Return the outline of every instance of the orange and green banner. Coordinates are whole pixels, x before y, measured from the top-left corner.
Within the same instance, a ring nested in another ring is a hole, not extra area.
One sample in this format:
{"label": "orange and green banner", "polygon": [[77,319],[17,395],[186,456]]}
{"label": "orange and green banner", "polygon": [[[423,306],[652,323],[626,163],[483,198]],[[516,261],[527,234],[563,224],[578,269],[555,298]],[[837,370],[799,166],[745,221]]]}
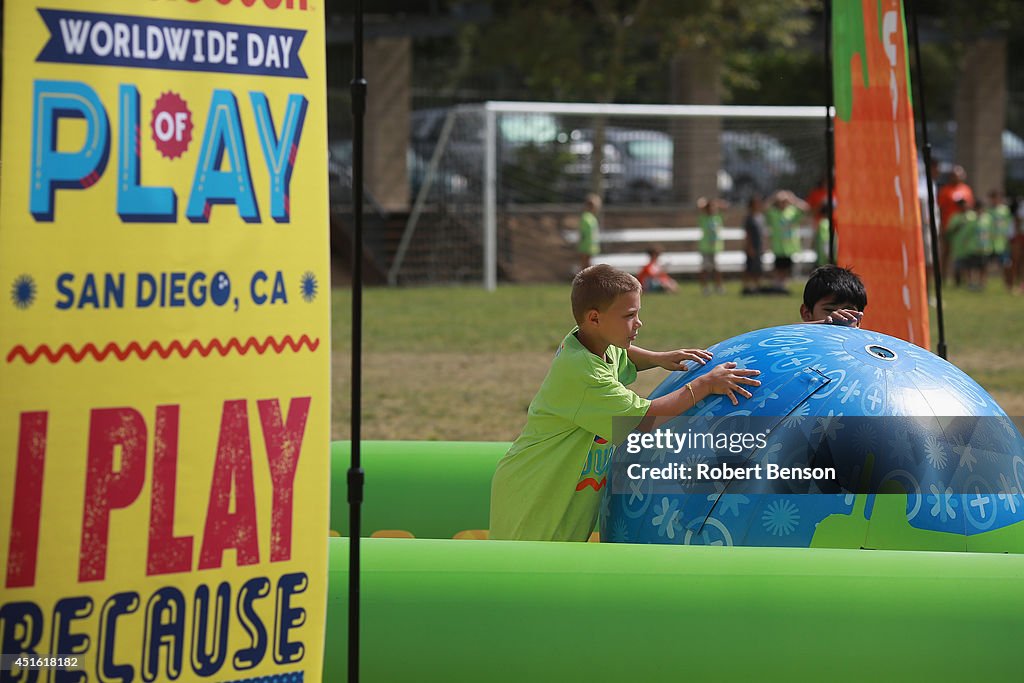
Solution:
{"label": "orange and green banner", "polygon": [[5,655],[0,681],[69,680],[95,681],[320,680],[323,653],[329,497],[329,272],[323,3],[310,0],[21,0],[4,4],[2,165],[0,169],[0,554],[0,651]]}
{"label": "orange and green banner", "polygon": [[905,19],[901,0],[833,0],[833,59],[836,118],[835,127],[836,222],[838,239],[837,264],[853,268],[865,282],[870,303],[864,326],[930,348],[926,279],[917,186],[917,158],[910,88]]}

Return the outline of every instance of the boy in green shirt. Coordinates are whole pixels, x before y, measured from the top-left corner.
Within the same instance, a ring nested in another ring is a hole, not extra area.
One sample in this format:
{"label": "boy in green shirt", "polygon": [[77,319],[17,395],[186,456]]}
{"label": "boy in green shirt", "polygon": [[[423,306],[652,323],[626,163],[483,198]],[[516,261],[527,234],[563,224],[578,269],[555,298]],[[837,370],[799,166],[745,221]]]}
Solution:
{"label": "boy in green shirt", "polygon": [[614,417],[636,418],[641,430],[654,428],[657,416],[668,418],[681,414],[712,393],[727,395],[735,406],[738,395],[749,399],[751,394],[740,385],[758,386],[756,370],[738,369],[735,363],[725,363],[668,395],[649,401],[625,387],[635,380],[637,371],[655,367],[685,371],[687,361],[705,364],[713,355],[702,349],[681,349],[662,353],[649,351],[633,345],[642,324],[639,318],[641,287],[635,277],[602,263],[582,270],[573,280],[571,302],[577,326],[563,340],[542,385],[529,408],[526,426],[496,468],[491,490],[490,535],[491,539],[586,541],[594,528],[613,449],[612,421]]}

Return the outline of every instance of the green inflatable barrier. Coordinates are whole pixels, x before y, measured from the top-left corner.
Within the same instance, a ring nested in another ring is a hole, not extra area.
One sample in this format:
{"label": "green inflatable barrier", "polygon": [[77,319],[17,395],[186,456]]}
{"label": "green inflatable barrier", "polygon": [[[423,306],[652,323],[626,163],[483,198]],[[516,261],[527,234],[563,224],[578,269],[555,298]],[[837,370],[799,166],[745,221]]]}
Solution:
{"label": "green inflatable barrier", "polygon": [[[362,532],[364,536],[391,531],[407,532],[418,538],[452,538],[461,533],[488,529],[490,484],[497,463],[511,445],[504,442],[451,442],[363,441],[361,454],[366,475],[364,502],[362,509]],[[350,461],[350,442],[344,441],[332,443],[331,455],[332,469],[330,522],[332,531],[347,537],[349,529],[349,510],[346,479]]]}
{"label": "green inflatable barrier", "polygon": [[[1019,649],[1024,640],[1024,555],[817,549],[659,546],[407,539],[363,540],[361,681],[521,681],[800,680],[1022,680]],[[346,668],[348,539],[331,538],[325,681],[344,681]]]}

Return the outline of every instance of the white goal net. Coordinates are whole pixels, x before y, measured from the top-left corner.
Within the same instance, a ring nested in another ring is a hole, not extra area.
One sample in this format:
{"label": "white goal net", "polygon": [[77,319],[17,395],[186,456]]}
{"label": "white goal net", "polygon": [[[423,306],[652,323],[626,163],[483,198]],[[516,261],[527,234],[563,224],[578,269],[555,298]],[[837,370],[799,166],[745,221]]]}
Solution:
{"label": "white goal net", "polygon": [[[755,193],[764,196],[783,188],[803,196],[825,176],[825,107],[609,105],[521,102],[492,102],[412,112],[410,174],[414,202],[406,225],[391,257],[388,278],[392,284],[477,281],[492,289],[507,268],[552,248],[539,229],[557,235],[560,216],[577,215],[585,195],[594,191],[604,198],[605,206],[627,216],[634,227],[662,228],[668,209],[692,207],[697,197],[719,197],[739,206]],[[528,231],[525,245],[517,233]]]}

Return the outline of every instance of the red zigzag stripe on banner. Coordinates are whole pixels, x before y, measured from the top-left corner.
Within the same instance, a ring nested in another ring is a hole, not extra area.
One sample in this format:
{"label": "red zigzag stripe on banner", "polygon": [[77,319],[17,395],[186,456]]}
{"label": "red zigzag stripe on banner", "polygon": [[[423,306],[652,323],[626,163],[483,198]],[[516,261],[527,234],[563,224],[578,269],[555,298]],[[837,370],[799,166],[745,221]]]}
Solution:
{"label": "red zigzag stripe on banner", "polygon": [[592,488],[596,491],[603,489],[606,483],[606,478],[602,478],[599,484],[595,479],[589,477],[577,483],[576,491],[581,491],[588,486]]}
{"label": "red zigzag stripe on banner", "polygon": [[298,353],[304,346],[313,352],[319,347],[319,339],[312,340],[303,333],[296,342],[291,335],[285,335],[279,342],[274,336],[268,336],[261,342],[250,336],[244,343],[234,336],[225,344],[215,338],[204,344],[195,338],[185,346],[176,339],[165,347],[160,341],[152,341],[144,348],[135,340],[122,349],[117,343],[111,342],[99,350],[91,341],[78,350],[67,344],[63,344],[55,352],[45,343],[30,352],[22,345],[16,345],[7,355],[6,360],[9,364],[20,357],[28,364],[33,364],[43,355],[50,363],[56,363],[67,357],[76,364],[89,356],[102,363],[111,355],[121,362],[133,355],[144,361],[154,354],[165,360],[173,354],[186,358],[194,352],[205,358],[215,351],[223,357],[234,351],[243,356],[251,350],[262,356],[270,348],[274,353],[280,354],[287,349]]}

